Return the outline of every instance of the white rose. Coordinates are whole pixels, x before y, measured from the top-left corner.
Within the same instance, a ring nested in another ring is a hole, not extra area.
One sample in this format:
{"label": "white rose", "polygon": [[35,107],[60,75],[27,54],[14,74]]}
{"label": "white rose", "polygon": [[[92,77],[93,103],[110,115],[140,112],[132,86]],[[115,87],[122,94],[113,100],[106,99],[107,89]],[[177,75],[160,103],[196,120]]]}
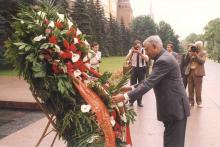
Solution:
{"label": "white rose", "polygon": [[121,117],[122,121],[126,123],[127,121],[126,115],[124,113]]}
{"label": "white rose", "polygon": [[73,24],[68,18],[68,27],[71,28]]}
{"label": "white rose", "polygon": [[77,44],[78,43],[78,39],[76,38],[74,38],[74,44]]}
{"label": "white rose", "polygon": [[32,40],[36,42],[43,40],[41,39],[46,39],[46,37],[42,35],[36,37]]}
{"label": "white rose", "polygon": [[118,103],[117,104],[118,107],[123,107],[124,105],[124,103],[122,102],[120,102]]}
{"label": "white rose", "polygon": [[76,34],[77,36],[83,33],[77,28]]}
{"label": "white rose", "polygon": [[81,105],[81,111],[84,113],[86,113],[90,111],[91,107],[91,105]]}
{"label": "white rose", "polygon": [[56,52],[60,52],[60,47],[59,46],[55,44],[55,49],[54,47],[55,51]]}
{"label": "white rose", "polygon": [[114,126],[115,126],[116,122],[113,116],[111,116],[110,119],[111,125]]}
{"label": "white rose", "polygon": [[74,72],[74,76],[77,77],[78,77],[82,74],[80,70],[75,70]]}
{"label": "white rose", "polygon": [[54,28],[55,25],[53,21],[51,21],[48,26]]}
{"label": "white rose", "polygon": [[58,16],[61,21],[64,21],[64,14],[57,13]]}
{"label": "white rose", "polygon": [[72,61],[73,63],[78,61],[80,57],[80,56],[81,55],[72,53]]}

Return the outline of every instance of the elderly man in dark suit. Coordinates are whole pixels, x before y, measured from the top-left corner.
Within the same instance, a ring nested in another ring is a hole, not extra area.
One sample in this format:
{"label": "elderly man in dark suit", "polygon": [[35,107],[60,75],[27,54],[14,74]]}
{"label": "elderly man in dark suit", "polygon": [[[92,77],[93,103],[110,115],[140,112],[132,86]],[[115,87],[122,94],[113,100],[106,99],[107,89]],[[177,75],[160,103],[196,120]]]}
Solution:
{"label": "elderly man in dark suit", "polygon": [[164,147],[184,147],[185,133],[186,128],[187,118],[190,115],[189,104],[187,96],[182,80],[179,66],[175,58],[164,49],[163,50],[163,45],[161,39],[157,36],[150,36],[143,42],[146,53],[150,58],[154,60],[154,64],[153,67],[152,72],[149,77],[139,84],[132,87],[124,87],[120,90],[124,92],[129,91],[128,93],[123,94],[119,94],[112,97],[112,102],[115,103],[128,100],[132,102],[137,98],[143,95],[147,92],[153,87],[156,98],[157,110],[157,114],[158,120],[163,122],[165,127],[164,136]]}

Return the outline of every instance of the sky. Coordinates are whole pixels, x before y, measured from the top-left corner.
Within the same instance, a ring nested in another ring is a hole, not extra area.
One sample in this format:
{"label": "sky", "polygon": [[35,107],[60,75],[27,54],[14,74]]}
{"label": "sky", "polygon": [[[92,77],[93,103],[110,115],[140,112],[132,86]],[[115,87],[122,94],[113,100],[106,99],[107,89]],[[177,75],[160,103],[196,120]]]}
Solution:
{"label": "sky", "polygon": [[153,12],[154,20],[157,23],[162,20],[166,22],[171,25],[177,35],[178,34],[180,37],[180,39],[184,39],[186,37],[191,33],[193,33],[200,34],[204,32],[204,28],[208,23],[211,20],[219,17],[220,19],[220,0],[130,0],[133,11],[134,18],[135,17],[141,15],[149,15],[150,13],[150,1],[152,1],[152,8]]}

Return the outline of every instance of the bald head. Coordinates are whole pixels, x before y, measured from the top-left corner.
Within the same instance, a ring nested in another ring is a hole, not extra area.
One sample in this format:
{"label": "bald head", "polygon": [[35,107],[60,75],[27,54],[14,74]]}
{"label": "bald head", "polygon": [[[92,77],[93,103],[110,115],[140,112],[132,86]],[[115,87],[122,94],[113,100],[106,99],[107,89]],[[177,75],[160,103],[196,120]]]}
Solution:
{"label": "bald head", "polygon": [[143,43],[146,53],[151,59],[153,59],[160,53],[163,48],[163,44],[162,41],[158,35],[154,35],[149,37],[143,42]]}

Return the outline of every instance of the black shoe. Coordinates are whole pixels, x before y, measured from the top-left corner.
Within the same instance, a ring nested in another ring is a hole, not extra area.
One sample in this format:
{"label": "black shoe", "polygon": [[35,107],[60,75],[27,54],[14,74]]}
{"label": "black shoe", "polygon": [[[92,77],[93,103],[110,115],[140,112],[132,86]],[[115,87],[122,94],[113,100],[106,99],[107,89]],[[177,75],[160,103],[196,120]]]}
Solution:
{"label": "black shoe", "polygon": [[144,107],[143,104],[138,104],[138,107]]}

